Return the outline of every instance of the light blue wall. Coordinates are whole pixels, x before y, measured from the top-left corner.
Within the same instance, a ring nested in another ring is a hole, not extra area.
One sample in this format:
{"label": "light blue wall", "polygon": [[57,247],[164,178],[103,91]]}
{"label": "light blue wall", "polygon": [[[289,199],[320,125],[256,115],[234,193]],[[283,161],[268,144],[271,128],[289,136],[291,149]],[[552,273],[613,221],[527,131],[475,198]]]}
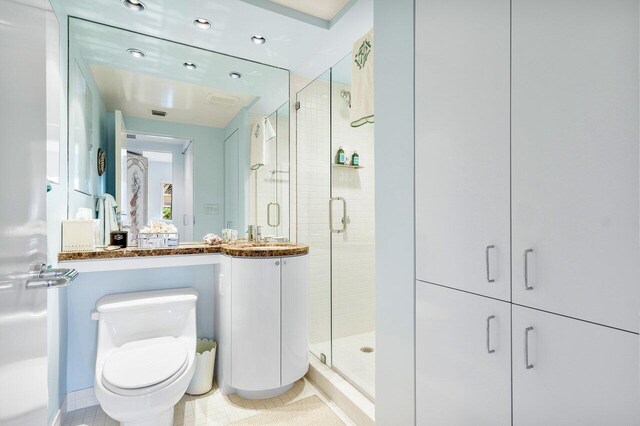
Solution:
{"label": "light blue wall", "polygon": [[249,201],[249,186],[250,164],[250,141],[249,114],[245,106],[225,128],[225,139],[238,130],[239,134],[239,169],[240,183],[239,210],[240,214],[238,228],[239,237],[243,237],[248,227]]}
{"label": "light blue wall", "polygon": [[[194,240],[199,240],[207,233],[221,234],[224,221],[223,213],[224,199],[224,149],[225,129],[203,126],[192,125],[156,120],[126,116],[124,118],[127,131],[142,132],[193,140],[194,172],[194,213],[196,220],[194,228]],[[205,215],[205,204],[218,204],[220,213],[216,215]]]}
{"label": "light blue wall", "polygon": [[213,302],[215,278],[214,266],[195,266],[193,267],[178,267],[141,270],[88,273],[81,274],[68,289],[68,348],[67,393],[95,386],[94,381],[97,335],[97,321],[91,320],[90,315],[97,301],[103,296],[108,294],[185,287],[195,288],[199,294],[197,305],[197,324],[198,336],[212,338],[214,327],[214,306]]}
{"label": "light blue wall", "polygon": [[381,160],[375,171],[376,240],[392,242],[394,244],[376,244],[376,425],[415,425],[415,289],[414,170],[414,0],[374,0],[375,56],[375,153],[377,159],[394,159],[390,161]]}

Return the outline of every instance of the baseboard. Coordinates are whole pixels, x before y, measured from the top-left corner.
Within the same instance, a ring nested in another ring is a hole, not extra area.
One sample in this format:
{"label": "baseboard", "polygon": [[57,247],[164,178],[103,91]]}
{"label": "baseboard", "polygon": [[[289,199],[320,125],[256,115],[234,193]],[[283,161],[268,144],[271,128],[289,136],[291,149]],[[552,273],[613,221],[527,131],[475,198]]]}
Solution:
{"label": "baseboard", "polygon": [[358,426],[375,424],[375,405],[363,394],[335,371],[323,364],[314,356],[310,354],[310,366],[306,377],[341,409]]}

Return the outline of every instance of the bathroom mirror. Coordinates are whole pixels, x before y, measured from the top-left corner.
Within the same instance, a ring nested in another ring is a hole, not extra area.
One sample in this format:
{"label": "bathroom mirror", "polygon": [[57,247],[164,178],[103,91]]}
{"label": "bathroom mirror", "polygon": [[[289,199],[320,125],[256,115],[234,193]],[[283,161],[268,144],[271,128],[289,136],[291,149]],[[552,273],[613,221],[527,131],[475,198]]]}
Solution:
{"label": "bathroom mirror", "polygon": [[221,234],[223,228],[236,229],[242,237],[249,224],[262,225],[262,235],[283,239],[289,238],[289,70],[282,69],[75,18],[69,18],[69,73],[68,218],[86,215],[89,208],[99,218],[102,201],[110,194],[117,205],[117,215],[133,234],[156,219],[173,224],[178,230],[181,242],[198,241],[207,233]]}

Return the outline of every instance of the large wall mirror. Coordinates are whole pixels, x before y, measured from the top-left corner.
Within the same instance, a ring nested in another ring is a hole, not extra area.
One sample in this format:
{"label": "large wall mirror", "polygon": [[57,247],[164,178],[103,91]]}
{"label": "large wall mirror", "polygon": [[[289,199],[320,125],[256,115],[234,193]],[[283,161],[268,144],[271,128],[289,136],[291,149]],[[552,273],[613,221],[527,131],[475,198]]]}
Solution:
{"label": "large wall mirror", "polygon": [[249,224],[261,225],[263,236],[289,239],[289,203],[290,167],[289,144],[289,71],[282,69],[71,17],[69,23],[69,198],[69,218],[91,210],[96,218],[101,202],[111,196],[117,207],[117,218],[133,233],[154,221],[161,220],[175,225],[183,242],[200,241],[206,233],[220,234],[223,228],[236,229],[242,237]]}

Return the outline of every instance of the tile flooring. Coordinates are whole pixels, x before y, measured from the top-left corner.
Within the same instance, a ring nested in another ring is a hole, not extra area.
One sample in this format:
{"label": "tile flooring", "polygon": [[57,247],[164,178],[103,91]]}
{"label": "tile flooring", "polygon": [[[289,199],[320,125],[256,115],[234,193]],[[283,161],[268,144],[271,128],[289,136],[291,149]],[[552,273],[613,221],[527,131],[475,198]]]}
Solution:
{"label": "tile flooring", "polygon": [[[216,384],[208,394],[197,396],[185,395],[175,407],[174,420],[174,426],[201,425],[213,426],[218,425],[224,425],[265,412],[271,408],[284,405],[310,396],[316,395],[331,408],[346,425],[350,426],[355,425],[341,410],[305,378],[295,382],[294,387],[287,392],[277,397],[261,400],[247,400],[234,395],[223,396]],[[114,426],[120,424],[107,416],[99,406],[92,406],[70,412],[64,415],[62,425],[67,426]]]}

